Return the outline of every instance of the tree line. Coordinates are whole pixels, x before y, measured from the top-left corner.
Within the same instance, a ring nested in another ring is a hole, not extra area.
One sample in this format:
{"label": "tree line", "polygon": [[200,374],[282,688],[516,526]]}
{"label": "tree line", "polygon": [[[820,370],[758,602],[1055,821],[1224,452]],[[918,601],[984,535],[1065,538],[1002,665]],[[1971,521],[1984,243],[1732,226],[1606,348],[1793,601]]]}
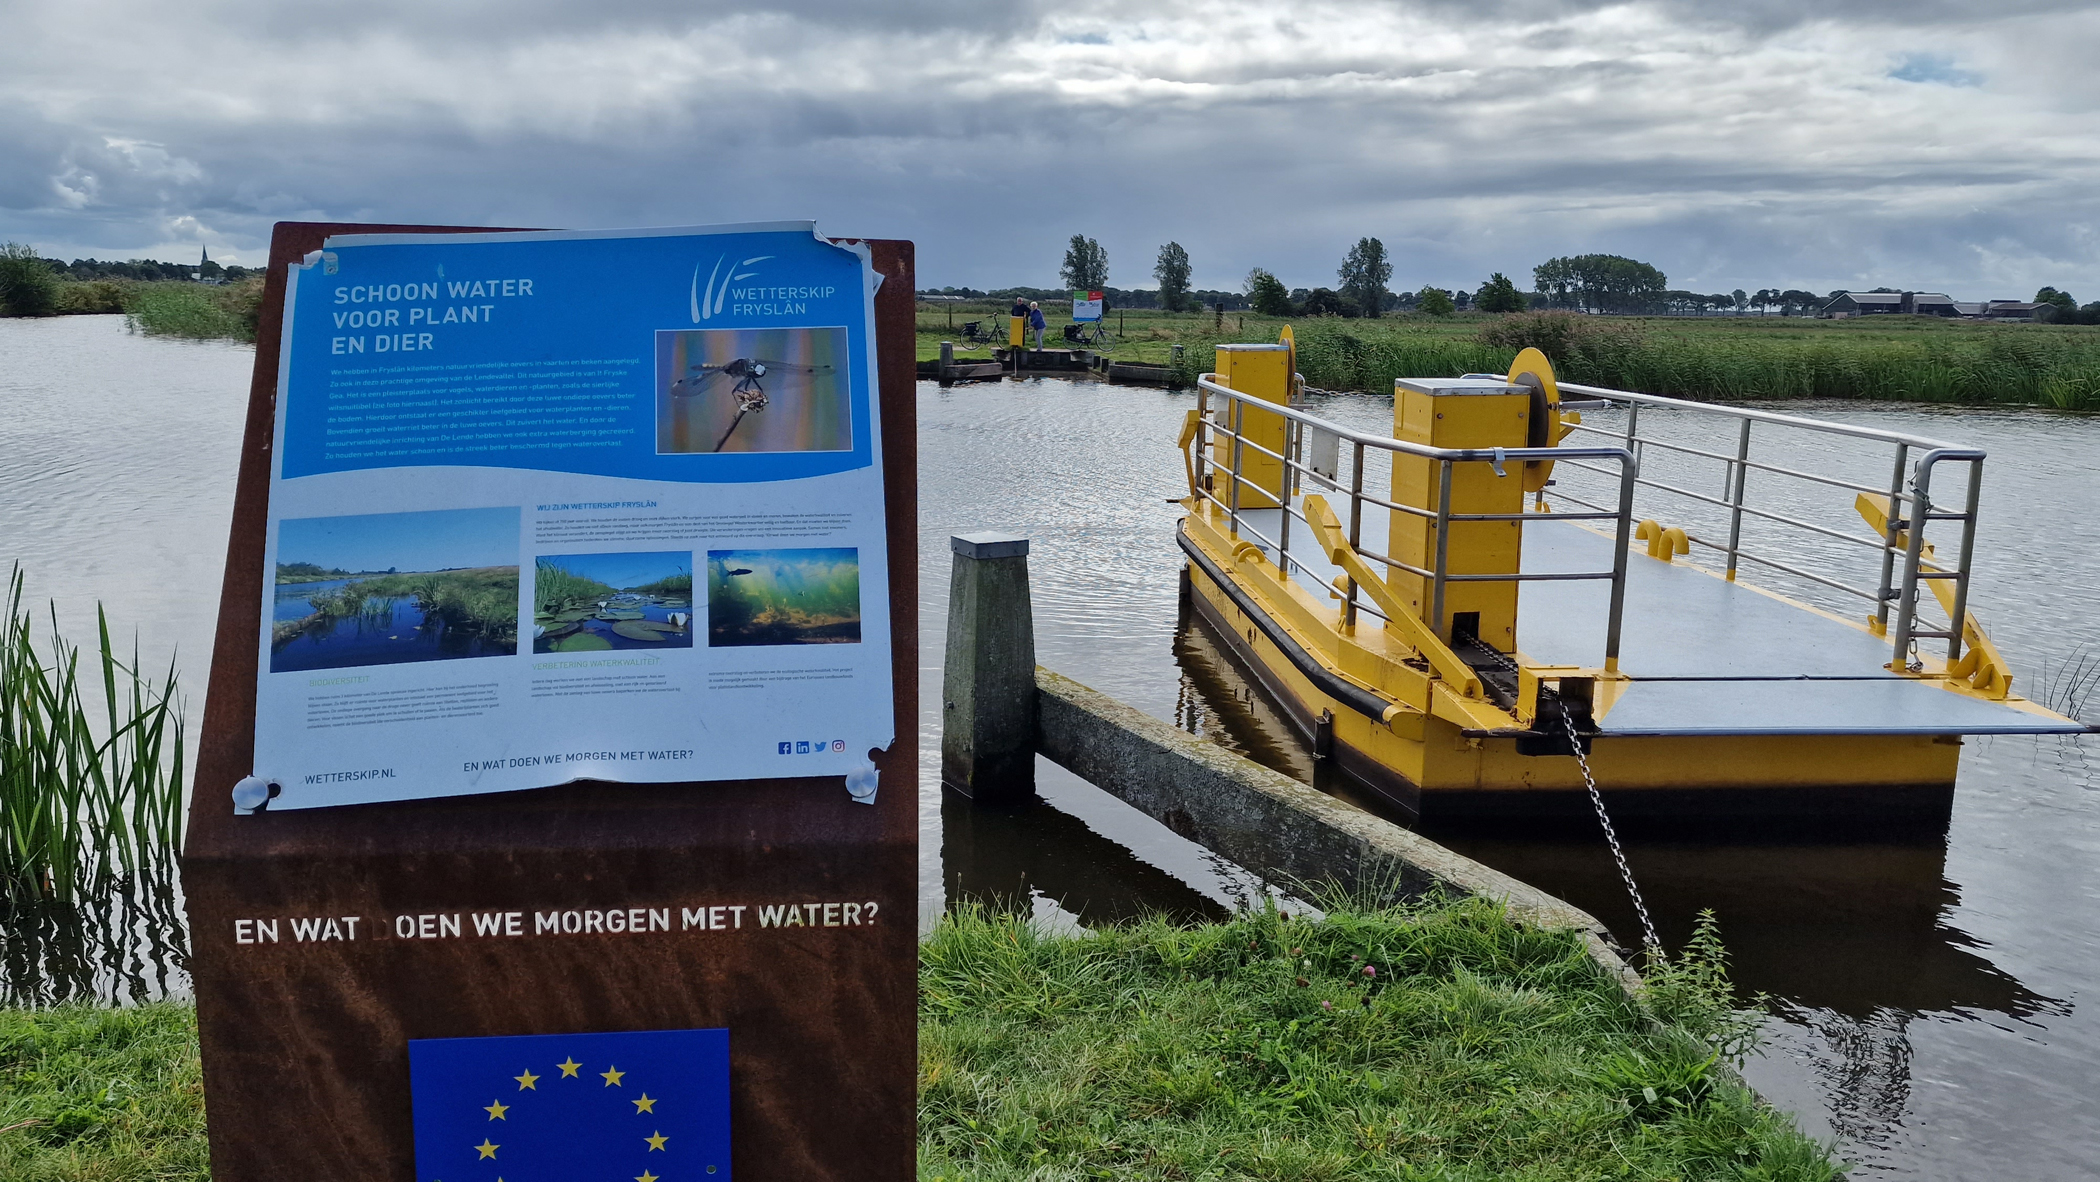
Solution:
{"label": "tree line", "polygon": [[[221,265],[208,259],[195,266],[142,259],[117,262],[77,258],[70,263],[43,257],[28,244],[9,242],[0,245],[0,316],[42,316],[70,312],[119,310],[121,292],[110,281],[231,283],[262,274],[262,269]],[[103,289],[65,286],[70,283],[100,283]]]}
{"label": "tree line", "polygon": [[[1375,317],[1391,311],[1415,311],[1439,316],[1459,311],[1514,312],[1530,309],[1570,309],[1596,314],[1745,315],[1811,316],[1843,293],[1774,288],[1709,294],[1669,288],[1666,274],[1649,263],[1613,254],[1585,254],[1552,258],[1532,268],[1533,289],[1525,291],[1500,271],[1492,274],[1472,292],[1427,286],[1399,294],[1388,289],[1394,267],[1385,245],[1375,237],[1361,238],[1345,252],[1334,287],[1288,289],[1273,272],[1258,266],[1249,271],[1241,292],[1197,291],[1190,287],[1191,261],[1186,249],[1172,240],[1160,247],[1152,270],[1157,289],[1110,288],[1108,254],[1097,240],[1078,233],[1071,237],[1059,273],[1064,290],[1015,288],[983,293],[967,289],[944,289],[938,294],[1032,299],[1063,298],[1068,290],[1101,290],[1113,306],[1128,308],[1251,310],[1261,315]],[[2037,319],[2100,324],[2100,302],[2082,306],[2055,287],[2043,287],[2033,301],[2044,306]]]}

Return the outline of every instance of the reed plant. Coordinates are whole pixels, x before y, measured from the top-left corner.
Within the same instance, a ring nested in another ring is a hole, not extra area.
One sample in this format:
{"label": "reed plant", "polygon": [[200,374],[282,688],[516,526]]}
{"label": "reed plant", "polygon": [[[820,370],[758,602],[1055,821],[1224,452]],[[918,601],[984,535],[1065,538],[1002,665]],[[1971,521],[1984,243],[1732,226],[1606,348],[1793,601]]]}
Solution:
{"label": "reed plant", "polygon": [[542,558],[537,561],[534,584],[535,614],[549,614],[595,603],[614,594],[614,589],[601,581],[572,573],[555,560]]}
{"label": "reed plant", "polygon": [[23,603],[24,575],[18,566],[11,572],[0,634],[0,914],[0,998],[52,1001],[85,993],[147,995],[156,988],[136,956],[141,926],[153,927],[153,940],[176,939],[173,957],[181,961],[180,920],[173,907],[173,879],[183,828],[182,790],[186,753],[184,723],[173,662],[164,677],[148,677],[134,652],[130,664],[119,659],[105,615],[98,609],[99,650],[87,658],[58,634],[54,609],[48,643],[36,643],[33,614]]}
{"label": "reed plant", "polygon": [[[1394,378],[1504,372],[1522,347],[1539,347],[1569,381],[1697,400],[1732,402],[1800,398],[1906,401],[1969,405],[2024,404],[2076,411],[2100,410],[2100,331],[2074,326],[1951,324],[1840,324],[1799,320],[1691,321],[1588,316],[1542,311],[1459,323],[1408,317],[1371,321],[1321,317],[1293,321],[1299,370],[1313,388],[1390,392]],[[1280,320],[1232,327],[1219,331],[1207,322],[1183,321],[1173,326],[1172,341],[1185,347],[1175,367],[1182,384],[1214,368],[1215,347],[1223,343],[1275,340]]]}
{"label": "reed plant", "polygon": [[258,326],[263,281],[258,277],[237,283],[218,286],[178,282],[143,283],[136,286],[129,294],[124,309],[131,327],[146,334],[201,339],[228,339],[253,341]]}
{"label": "reed plant", "polygon": [[449,571],[380,575],[361,579],[334,590],[308,596],[313,613],[301,620],[279,623],[273,627],[273,644],[285,644],[304,633],[325,631],[339,620],[361,617],[388,618],[397,599],[413,597],[426,621],[439,620],[447,627],[497,643],[513,643],[517,635],[517,570],[514,566]]}
{"label": "reed plant", "polygon": [[634,591],[644,594],[672,597],[690,597],[693,589],[693,575],[689,572],[683,572],[658,579],[650,583],[633,588]]}

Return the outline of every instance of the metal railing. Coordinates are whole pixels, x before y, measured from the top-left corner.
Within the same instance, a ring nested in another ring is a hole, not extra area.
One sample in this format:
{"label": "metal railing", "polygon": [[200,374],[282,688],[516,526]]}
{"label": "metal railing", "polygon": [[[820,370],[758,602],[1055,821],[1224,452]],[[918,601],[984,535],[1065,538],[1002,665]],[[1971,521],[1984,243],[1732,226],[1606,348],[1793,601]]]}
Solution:
{"label": "metal railing", "polygon": [[[1293,519],[1312,531],[1315,526],[1292,501],[1292,493],[1311,485],[1348,498],[1347,542],[1356,555],[1430,581],[1429,627],[1447,644],[1453,640],[1443,612],[1450,583],[1611,580],[1605,643],[1605,667],[1616,668],[1620,645],[1636,473],[1634,453],[1625,446],[1464,449],[1435,448],[1362,432],[1225,386],[1211,373],[1198,379],[1198,403],[1191,469],[1195,494],[1226,512],[1232,537],[1246,535],[1275,552],[1286,579],[1294,568],[1342,600],[1344,625],[1353,628],[1360,610],[1387,621],[1391,617],[1359,598],[1356,578],[1339,587],[1292,555],[1288,546]],[[1452,573],[1448,571],[1450,525],[1455,522],[1528,521],[1615,520],[1617,541],[1612,569],[1603,571],[1521,573]],[[1521,479],[1521,464],[1535,460],[1616,462],[1620,485],[1617,510],[1594,506],[1590,512],[1453,513],[1451,507],[1452,479],[1455,464],[1487,464],[1501,477]],[[1363,491],[1367,450],[1419,457],[1438,463],[1437,506],[1434,510],[1388,500]],[[1425,568],[1362,547],[1361,530],[1365,503],[1429,520],[1436,540],[1432,565]],[[1306,431],[1323,431],[1350,445],[1353,455],[1348,485],[1303,461]],[[1243,486],[1280,503],[1277,538],[1268,537],[1248,522],[1240,501]],[[1246,437],[1245,418],[1250,405],[1253,411],[1281,416],[1285,423],[1285,441],[1280,453]],[[1244,476],[1249,451],[1276,459],[1281,465],[1280,497]],[[1228,463],[1221,470],[1212,458],[1213,436],[1230,439]],[[1221,498],[1213,486],[1219,473],[1226,477],[1226,494]]]}
{"label": "metal railing", "polygon": [[[1946,639],[1950,666],[1962,657],[1984,452],[1917,435],[1740,407],[1694,402],[1561,381],[1563,409],[1624,409],[1623,429],[1577,424],[1572,431],[1616,440],[1636,458],[1634,485],[1724,511],[1727,523],[1726,542],[1685,532],[1688,541],[1725,555],[1727,577],[1734,580],[1740,561],[1749,561],[1873,603],[1875,630],[1892,635],[1895,668],[1917,668],[1910,651],[1917,639]],[[1761,426],[1864,441],[1893,448],[1890,481],[1883,487],[1752,457],[1753,428]],[[1881,537],[1841,530],[1751,503],[1745,492],[1753,471],[1886,498],[1887,522]],[[1745,517],[1878,552],[1878,585],[1866,588],[1743,546]],[[1641,434],[1641,411],[1647,406],[1737,422],[1734,454]],[[1723,465],[1722,497],[1715,497],[1640,474],[1639,462],[1650,448]],[[1950,623],[1944,629],[1919,626],[1917,594],[1921,582],[1952,580]],[[1962,522],[1958,556],[1951,566],[1925,563],[1925,524],[1936,521]],[[1962,511],[1947,511],[1932,500],[1933,473],[1943,462],[1969,465]],[[1563,463],[1573,469],[1611,475],[1562,448]],[[1594,508],[1591,502],[1557,488],[1552,498]],[[1895,604],[1895,622],[1890,626],[1890,605]]]}

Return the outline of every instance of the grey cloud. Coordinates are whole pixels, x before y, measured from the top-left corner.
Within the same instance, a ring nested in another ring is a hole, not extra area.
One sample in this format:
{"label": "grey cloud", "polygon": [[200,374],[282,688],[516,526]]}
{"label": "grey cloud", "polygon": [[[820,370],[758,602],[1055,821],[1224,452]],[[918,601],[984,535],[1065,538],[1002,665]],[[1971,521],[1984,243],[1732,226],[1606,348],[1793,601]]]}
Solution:
{"label": "grey cloud", "polygon": [[[1548,254],[1604,249],[1648,259],[1692,287],[1934,284],[1981,296],[2052,282],[2074,288],[2100,264],[2100,162],[2082,115],[2097,99],[2085,69],[2100,23],[2066,5],[1796,4],[1417,3],[1272,9],[1243,2],[993,5],[935,0],[885,7],[807,0],[778,4],[380,4],[349,6],[226,5],[179,14],[119,5],[136,38],[105,47],[122,83],[83,88],[94,17],[38,9],[41,44],[0,44],[0,233],[82,253],[133,254],[201,241],[254,258],[276,218],[329,217],[524,225],[660,224],[812,216],[834,231],[914,237],[928,283],[1051,282],[1065,237],[1084,231],[1110,247],[1114,283],[1145,283],[1156,246],[1171,236],[1192,252],[1200,285],[1230,285],[1258,262],[1295,284],[1328,283],[1347,243],[1374,233],[1396,247],[1396,285],[1476,283],[1493,269],[1521,277]],[[1911,55],[1950,54],[1984,85],[1964,88],[1887,79]]]}

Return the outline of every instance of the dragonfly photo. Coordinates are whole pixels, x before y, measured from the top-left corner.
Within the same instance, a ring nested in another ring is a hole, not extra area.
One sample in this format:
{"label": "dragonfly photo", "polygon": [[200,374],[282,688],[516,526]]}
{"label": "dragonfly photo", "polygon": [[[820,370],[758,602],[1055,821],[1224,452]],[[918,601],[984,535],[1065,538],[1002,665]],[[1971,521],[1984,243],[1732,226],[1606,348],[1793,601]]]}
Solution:
{"label": "dragonfly photo", "polygon": [[849,450],[853,443],[845,372],[846,330],[842,328],[666,331],[658,333],[658,451],[664,453],[715,453]]}

